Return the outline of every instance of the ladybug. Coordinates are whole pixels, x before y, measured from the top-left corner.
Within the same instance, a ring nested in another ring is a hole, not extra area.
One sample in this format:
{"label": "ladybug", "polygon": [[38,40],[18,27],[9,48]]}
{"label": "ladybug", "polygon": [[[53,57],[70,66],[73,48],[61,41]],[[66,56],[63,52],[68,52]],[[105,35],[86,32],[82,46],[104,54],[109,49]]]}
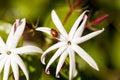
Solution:
{"label": "ladybug", "polygon": [[54,29],[51,29],[51,33],[53,37],[57,37],[58,36],[58,32]]}

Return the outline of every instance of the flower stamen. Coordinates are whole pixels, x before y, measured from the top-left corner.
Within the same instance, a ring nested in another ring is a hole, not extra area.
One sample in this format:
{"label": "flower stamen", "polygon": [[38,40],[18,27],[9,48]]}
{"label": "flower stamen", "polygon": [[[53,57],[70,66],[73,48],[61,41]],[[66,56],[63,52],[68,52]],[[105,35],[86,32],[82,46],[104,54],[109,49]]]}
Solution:
{"label": "flower stamen", "polygon": [[69,41],[66,43],[69,45],[71,45],[71,42]]}
{"label": "flower stamen", "polygon": [[10,55],[11,53],[11,51],[7,51],[7,54]]}

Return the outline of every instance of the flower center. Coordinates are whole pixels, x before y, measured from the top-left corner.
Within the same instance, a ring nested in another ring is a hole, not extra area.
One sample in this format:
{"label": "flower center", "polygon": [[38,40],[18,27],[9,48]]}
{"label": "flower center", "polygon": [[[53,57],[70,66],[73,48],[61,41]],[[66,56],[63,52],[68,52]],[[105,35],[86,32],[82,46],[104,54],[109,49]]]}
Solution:
{"label": "flower center", "polygon": [[7,54],[10,55],[11,53],[11,51],[7,51]]}
{"label": "flower center", "polygon": [[69,41],[66,43],[69,45],[71,45],[71,42]]}

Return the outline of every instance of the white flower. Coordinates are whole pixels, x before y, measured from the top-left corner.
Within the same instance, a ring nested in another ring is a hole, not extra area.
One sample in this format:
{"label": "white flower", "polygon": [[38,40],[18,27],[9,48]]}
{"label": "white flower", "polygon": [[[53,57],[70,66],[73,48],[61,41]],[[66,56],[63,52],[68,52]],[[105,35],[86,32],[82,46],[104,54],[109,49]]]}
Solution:
{"label": "white flower", "polygon": [[[76,70],[75,65],[76,67],[75,62],[75,54],[74,54],[75,52],[82,58],[93,68],[96,70],[99,70],[97,65],[95,61],[87,54],[87,52],[82,49],[78,44],[82,43],[96,36],[102,32],[104,31],[104,29],[93,32],[84,36],[82,36],[82,34],[84,30],[87,19],[87,15],[84,13],[88,12],[87,10],[82,13],[75,22],[71,29],[69,33],[67,33],[59,19],[58,16],[57,16],[55,11],[53,10],[51,14],[52,15],[52,19],[53,21],[60,33],[57,34],[56,32],[57,31],[51,32],[54,30],[46,27],[41,27],[36,29],[36,30],[45,32],[53,36],[57,39],[59,40],[59,42],[50,47],[42,54],[41,59],[42,63],[45,64],[45,60],[46,56],[48,53],[49,52],[55,49],[59,48],[56,52],[52,57],[48,63],[45,71],[48,73],[49,73],[49,68],[52,63],[60,56],[60,57],[56,70],[56,77],[60,77],[59,76],[58,74],[61,69],[62,66],[67,56],[69,55],[70,63],[70,65],[69,70],[70,68],[69,75],[69,79],[71,80],[73,77],[75,73],[75,68]],[[81,25],[80,23],[81,21]],[[54,35],[55,34],[55,37]],[[57,37],[56,36],[57,35]]]}
{"label": "white flower", "polygon": [[29,80],[28,72],[22,60],[19,55],[20,54],[26,53],[25,54],[32,52],[37,52],[37,53],[41,52],[42,54],[42,50],[40,48],[33,46],[25,46],[17,48],[16,49],[19,40],[21,37],[23,33],[25,27],[26,21],[27,20],[23,19],[19,22],[19,20],[16,20],[16,21],[13,26],[10,33],[9,34],[8,39],[7,37],[6,45],[4,42],[2,38],[0,36],[0,73],[4,67],[3,80],[8,80],[10,66],[11,66],[15,80],[19,80],[19,67],[21,68],[26,77],[26,80]]}

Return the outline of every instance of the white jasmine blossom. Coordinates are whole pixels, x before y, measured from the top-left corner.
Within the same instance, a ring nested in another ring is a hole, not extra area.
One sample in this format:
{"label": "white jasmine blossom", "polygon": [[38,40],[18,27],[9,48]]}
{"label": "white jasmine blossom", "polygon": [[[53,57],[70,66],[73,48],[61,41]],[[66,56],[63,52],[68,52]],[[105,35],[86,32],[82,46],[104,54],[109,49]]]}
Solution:
{"label": "white jasmine blossom", "polygon": [[25,19],[20,20],[22,21],[16,20],[16,21],[13,25],[13,26],[10,33],[9,33],[8,37],[6,41],[6,45],[4,42],[2,38],[0,36],[0,73],[4,67],[3,80],[8,80],[10,66],[11,66],[15,80],[19,80],[19,67],[20,67],[25,75],[26,79],[27,80],[29,80],[29,77],[28,72],[22,60],[19,55],[20,54],[26,53],[25,54],[33,52],[42,53],[42,50],[40,48],[33,46],[25,46],[16,48],[19,40],[21,37],[23,33],[25,27],[26,21]]}
{"label": "white jasmine blossom", "polygon": [[[54,32],[50,32],[54,30],[46,27],[40,27],[35,30],[42,31],[48,33],[48,34],[54,36],[57,40],[58,38],[59,42],[55,44],[50,47],[42,54],[41,58],[41,62],[44,64],[45,64],[45,60],[46,56],[48,53],[49,52],[53,50],[58,48],[58,50],[56,52],[49,61],[46,67],[45,71],[49,74],[49,68],[52,63],[60,56],[60,57],[56,70],[56,77],[60,77],[59,76],[58,74],[61,69],[62,66],[67,56],[69,55],[70,63],[69,70],[70,68],[69,75],[69,79],[71,80],[74,76],[76,67],[74,66],[76,66],[75,61],[75,54],[74,54],[75,52],[82,58],[93,68],[96,70],[100,70],[99,69],[96,63],[87,53],[87,52],[82,49],[78,44],[82,43],[96,36],[104,31],[104,28],[101,30],[96,31],[91,33],[84,36],[82,36],[82,34],[84,30],[87,19],[87,15],[84,13],[88,12],[87,10],[82,13],[75,22],[72,27],[69,33],[67,33],[58,17],[55,11],[53,10],[51,14],[52,18],[53,21],[59,31],[59,33]],[[54,33],[55,35],[55,36],[53,35]],[[81,21],[81,25],[80,23]]]}

